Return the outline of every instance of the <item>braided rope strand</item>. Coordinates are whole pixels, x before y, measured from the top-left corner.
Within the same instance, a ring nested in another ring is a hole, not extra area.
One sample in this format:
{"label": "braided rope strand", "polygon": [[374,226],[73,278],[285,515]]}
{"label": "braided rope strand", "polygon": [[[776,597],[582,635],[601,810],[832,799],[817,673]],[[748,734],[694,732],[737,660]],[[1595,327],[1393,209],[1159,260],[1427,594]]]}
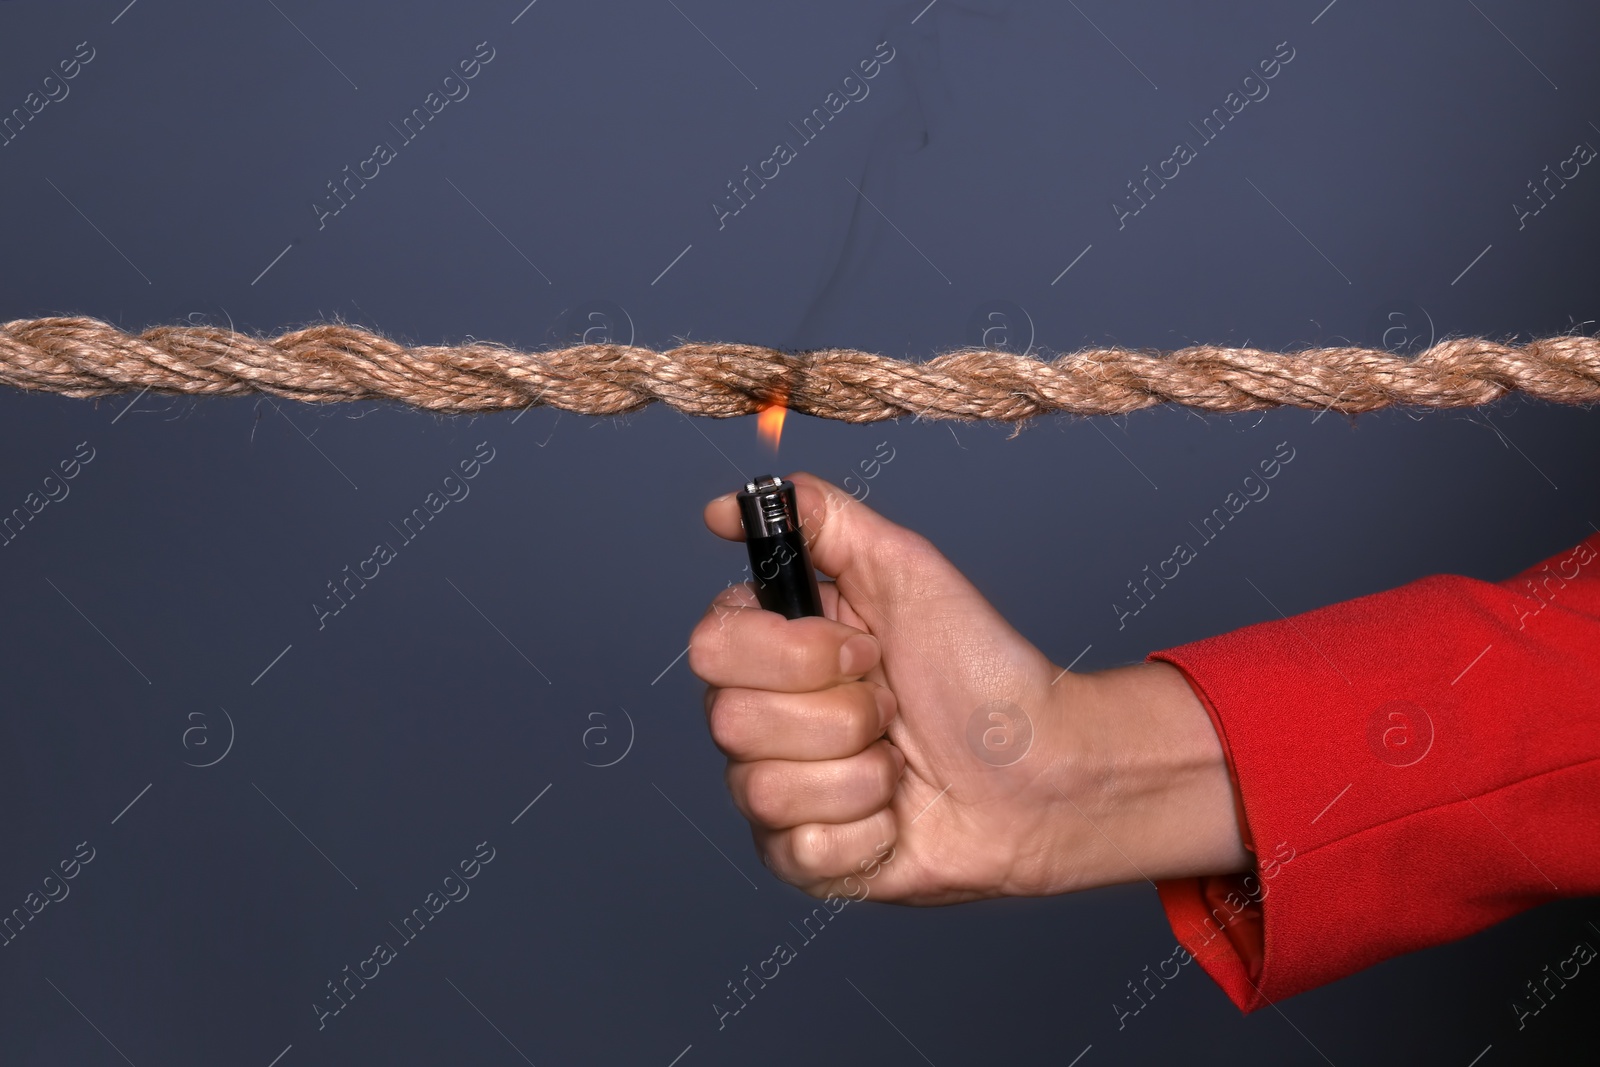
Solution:
{"label": "braided rope strand", "polygon": [[1015,422],[1050,413],[1081,415],[1122,414],[1168,402],[1222,414],[1288,406],[1360,413],[1392,406],[1451,408],[1484,405],[1514,392],[1561,405],[1600,403],[1600,338],[1574,334],[1548,337],[1516,346],[1479,338],[1447,339],[1412,357],[1362,347],[1325,347],[1285,353],[1203,344],[1164,354],[1120,348],[1089,348],[1046,361],[1001,350],[962,349],[919,363],[854,350],[828,349],[795,354],[760,346],[716,343],[684,344],[666,351],[612,344],[581,345],[529,353],[490,343],[409,347],[361,327],[331,322],[266,338],[210,326],[159,326],[134,334],[89,317],[57,317],[0,323],[0,384],[84,398],[141,390],[199,396],[269,395],[311,403],[388,399],[435,412],[488,412],[544,405],[591,416],[620,415],[659,401],[687,414],[721,418],[750,414],[775,401],[808,415],[857,423],[904,417]]}

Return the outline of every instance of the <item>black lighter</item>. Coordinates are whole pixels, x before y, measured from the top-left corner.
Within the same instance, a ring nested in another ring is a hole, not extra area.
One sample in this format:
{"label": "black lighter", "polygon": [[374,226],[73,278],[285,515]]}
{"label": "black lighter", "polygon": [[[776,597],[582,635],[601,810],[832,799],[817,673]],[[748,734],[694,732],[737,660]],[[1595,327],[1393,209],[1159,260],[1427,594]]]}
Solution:
{"label": "black lighter", "polygon": [[737,496],[757,598],[762,608],[782,614],[789,619],[823,615],[817,580],[810,561],[798,516],[794,484],[769,474],[749,482]]}

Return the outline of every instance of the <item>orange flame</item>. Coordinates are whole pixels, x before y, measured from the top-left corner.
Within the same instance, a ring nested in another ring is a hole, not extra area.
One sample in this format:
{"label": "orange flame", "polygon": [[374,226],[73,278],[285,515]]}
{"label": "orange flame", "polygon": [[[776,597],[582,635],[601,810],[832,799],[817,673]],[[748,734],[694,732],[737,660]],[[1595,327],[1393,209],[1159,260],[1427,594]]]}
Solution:
{"label": "orange flame", "polygon": [[757,424],[758,437],[769,444],[775,453],[778,451],[783,427],[788,410],[782,398],[765,403],[759,410]]}

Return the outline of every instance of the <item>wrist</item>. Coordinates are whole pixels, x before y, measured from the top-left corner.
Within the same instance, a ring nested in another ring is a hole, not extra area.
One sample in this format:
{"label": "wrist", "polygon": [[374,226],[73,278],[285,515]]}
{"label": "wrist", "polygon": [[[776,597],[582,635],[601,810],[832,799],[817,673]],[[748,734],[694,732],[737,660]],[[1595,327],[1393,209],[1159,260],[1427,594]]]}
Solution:
{"label": "wrist", "polygon": [[1076,888],[1135,881],[1230,873],[1250,869],[1253,861],[1243,841],[1224,749],[1209,715],[1179,669],[1159,661],[1077,676],[1061,696],[1063,720],[1075,726],[1062,784],[1062,821],[1081,831],[1070,835],[1082,860],[1074,864]]}

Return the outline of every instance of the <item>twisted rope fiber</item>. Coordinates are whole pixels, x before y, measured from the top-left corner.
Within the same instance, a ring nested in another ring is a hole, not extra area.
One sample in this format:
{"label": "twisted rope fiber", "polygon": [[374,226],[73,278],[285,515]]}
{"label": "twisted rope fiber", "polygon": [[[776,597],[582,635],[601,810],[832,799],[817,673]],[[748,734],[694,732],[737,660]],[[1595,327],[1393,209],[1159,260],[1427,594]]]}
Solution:
{"label": "twisted rope fiber", "polygon": [[1169,402],[1213,412],[1250,411],[1284,405],[1357,413],[1393,406],[1444,408],[1483,405],[1514,392],[1554,403],[1580,405],[1600,403],[1600,338],[1563,334],[1515,346],[1477,338],[1447,339],[1412,357],[1361,347],[1325,347],[1285,353],[1204,344],[1164,354],[1120,348],[1088,348],[1047,361],[1005,351],[964,349],[916,363],[844,348],[792,353],[749,344],[689,343],[664,351],[613,344],[582,345],[529,353],[490,343],[409,347],[364,328],[340,323],[322,324],[268,338],[207,326],[158,326],[134,335],[92,317],[62,317],[0,323],[0,384],[85,398],[138,390],[214,397],[260,393],[312,403],[388,399],[437,412],[484,412],[546,405],[585,415],[618,416],[660,401],[688,414],[722,418],[749,414],[776,400],[812,416],[859,423],[898,418],[1017,421],[1055,412],[1079,415],[1121,414]]}

